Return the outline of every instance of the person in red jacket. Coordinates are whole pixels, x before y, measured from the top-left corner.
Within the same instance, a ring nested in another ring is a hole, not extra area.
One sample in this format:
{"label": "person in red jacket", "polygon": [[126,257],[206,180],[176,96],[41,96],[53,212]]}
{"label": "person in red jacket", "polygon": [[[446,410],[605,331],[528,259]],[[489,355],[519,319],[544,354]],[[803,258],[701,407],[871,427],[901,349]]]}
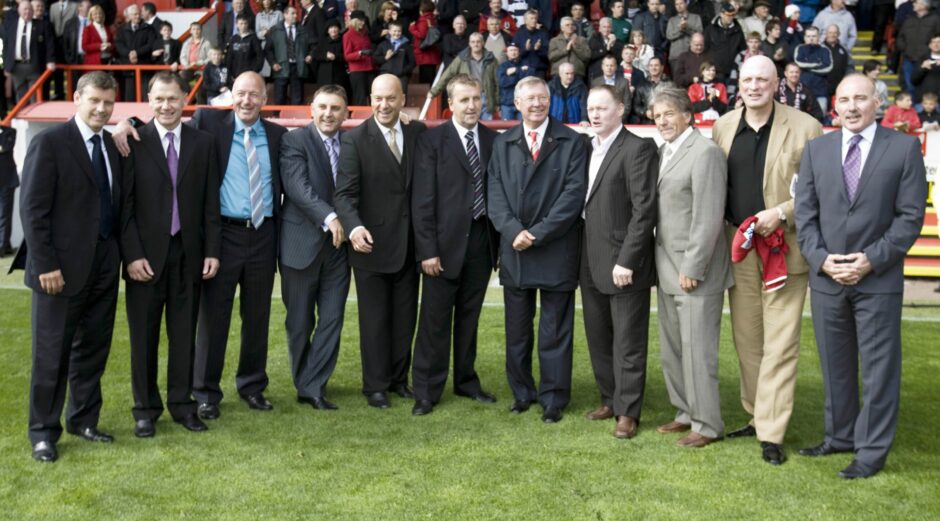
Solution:
{"label": "person in red jacket", "polygon": [[488,9],[484,9],[480,17],[478,28],[478,32],[485,35],[488,31],[487,22],[490,17],[497,17],[500,21],[500,30],[509,34],[511,38],[517,32],[517,26],[514,16],[507,11],[502,9],[502,0],[490,0]]}
{"label": "person in red jacket", "polygon": [[421,48],[422,43],[426,37],[430,27],[437,27],[437,20],[434,14],[435,6],[432,0],[422,0],[419,7],[419,19],[409,25],[409,30],[413,38],[413,44],[415,61],[419,68],[419,83],[433,84],[437,68],[441,62],[441,55],[439,42],[425,48]]}
{"label": "person in red jacket", "polygon": [[113,31],[110,27],[105,25],[105,17],[103,9],[97,5],[93,5],[88,12],[88,18],[92,23],[86,26],[82,33],[82,48],[85,54],[84,65],[102,64],[109,64],[114,53],[114,36]]}
{"label": "person in red jacket", "polygon": [[696,82],[689,86],[688,95],[692,103],[696,125],[710,125],[722,115],[727,109],[728,105],[727,88],[723,83],[715,81],[717,72],[715,66],[710,61],[704,61],[700,67],[700,73]]}
{"label": "person in red jacket", "polygon": [[906,92],[899,92],[895,97],[895,104],[888,108],[881,123],[883,127],[890,128],[905,133],[911,133],[920,128],[921,123],[916,111],[912,107],[912,97],[910,93]]}
{"label": "person in red jacket", "polygon": [[349,69],[352,94],[350,105],[359,106],[369,105],[368,98],[371,81],[375,68],[372,58],[373,49],[366,23],[367,17],[363,11],[358,10],[351,13],[347,30],[343,36],[343,53]]}

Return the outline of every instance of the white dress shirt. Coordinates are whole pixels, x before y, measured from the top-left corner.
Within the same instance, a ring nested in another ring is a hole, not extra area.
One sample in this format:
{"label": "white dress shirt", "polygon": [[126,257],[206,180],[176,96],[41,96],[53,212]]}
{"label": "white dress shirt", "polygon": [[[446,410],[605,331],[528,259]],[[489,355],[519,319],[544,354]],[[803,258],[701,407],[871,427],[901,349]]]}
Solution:
{"label": "white dress shirt", "polygon": [[100,137],[101,141],[102,151],[105,157],[105,161],[109,183],[109,185],[113,185],[111,167],[107,150],[104,138],[104,131],[102,130],[96,133],[79,117],[75,117],[74,119],[80,132],[87,151],[89,155],[89,159],[94,163],[93,152],[94,145],[91,140],[92,136],[97,135]]}
{"label": "white dress shirt", "polygon": [[[15,60],[25,60],[29,56],[24,56],[24,53],[28,54],[31,41],[31,21],[20,18],[18,22],[18,27],[16,37]],[[22,38],[25,31],[26,38],[26,49],[22,49]]]}
{"label": "white dress shirt", "polygon": [[592,189],[600,168],[612,144],[624,127],[620,126],[608,136],[605,140],[601,140],[600,136],[596,136],[591,140],[592,148],[592,153],[589,162],[589,177],[588,190],[585,198],[591,193]]}
{"label": "white dress shirt", "polygon": [[[469,151],[466,140],[466,135],[468,131],[473,132],[473,138],[477,151],[478,156],[480,156],[480,145],[478,128],[478,124],[471,129],[466,128],[457,122],[457,120],[452,118],[452,122],[456,129],[465,150],[469,158]],[[481,171],[483,166],[481,157]]]}
{"label": "white dress shirt", "polygon": [[[403,134],[400,120],[397,120],[394,126],[396,143],[400,156],[403,156]],[[390,128],[383,125],[376,119],[376,123],[383,135],[387,144],[390,146]]]}
{"label": "white dress shirt", "polygon": [[[873,142],[877,126],[877,122],[872,122],[869,126],[862,130],[859,134],[862,138],[858,144],[860,151],[860,161],[859,172],[862,172]],[[850,145],[849,141],[856,134],[842,127],[842,140],[841,153],[842,163],[843,165]]]}
{"label": "white dress shirt", "polygon": [[663,151],[663,159],[660,165],[660,172],[662,172],[668,163],[679,149],[684,141],[690,136],[693,130],[693,127],[689,126],[686,130],[670,143],[665,143]]}
{"label": "white dress shirt", "polygon": [[172,130],[169,130],[162,126],[155,118],[154,123],[160,137],[160,141],[164,151],[165,156],[166,155],[168,148],[166,137],[168,133],[172,134],[176,152],[179,160],[181,147],[181,123],[178,123],[176,127]]}
{"label": "white dress shirt", "polygon": [[543,141],[546,133],[550,118],[546,117],[545,121],[537,128],[529,128],[525,121],[523,124],[523,128],[524,138],[531,152],[532,146],[532,140],[529,134],[533,130],[537,132],[537,137],[536,142],[538,145],[538,149],[541,150]]}

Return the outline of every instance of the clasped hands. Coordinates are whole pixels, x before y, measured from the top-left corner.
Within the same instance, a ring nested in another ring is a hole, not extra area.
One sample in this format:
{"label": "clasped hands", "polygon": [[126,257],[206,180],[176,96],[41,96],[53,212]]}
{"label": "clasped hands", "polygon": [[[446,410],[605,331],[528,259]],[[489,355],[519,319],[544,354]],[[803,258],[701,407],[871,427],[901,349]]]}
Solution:
{"label": "clasped hands", "polygon": [[862,252],[858,252],[844,255],[838,254],[829,254],[824,262],[822,266],[822,271],[828,275],[836,282],[843,285],[855,285],[868,274],[873,270],[866,254]]}

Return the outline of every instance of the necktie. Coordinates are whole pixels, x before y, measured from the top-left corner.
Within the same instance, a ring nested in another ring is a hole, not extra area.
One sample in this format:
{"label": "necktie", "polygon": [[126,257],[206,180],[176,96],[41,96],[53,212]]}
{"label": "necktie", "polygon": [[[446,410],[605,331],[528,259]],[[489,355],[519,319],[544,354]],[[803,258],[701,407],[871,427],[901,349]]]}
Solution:
{"label": "necktie", "polygon": [[539,155],[538,135],[538,131],[530,131],[529,134],[531,141],[530,148],[533,160],[537,160]]}
{"label": "necktie", "polygon": [[472,211],[472,216],[474,220],[478,219],[485,213],[484,200],[483,180],[479,154],[474,141],[474,132],[469,130],[466,134],[466,145],[469,163],[473,174],[474,196]]}
{"label": "necktie", "polygon": [[395,157],[399,164],[401,163],[401,153],[398,147],[396,137],[396,129],[392,128],[393,129],[389,129],[389,146],[392,153]]}
{"label": "necktie", "polygon": [[180,230],[181,226],[179,212],[177,184],[178,176],[178,154],[175,145],[174,135],[168,131],[165,136],[167,142],[167,163],[172,185],[172,208],[170,230],[170,235],[175,236]]}
{"label": "necktie", "polygon": [[858,144],[861,139],[861,135],[854,135],[850,140],[848,150],[843,165],[843,175],[844,181],[850,202],[854,201],[858,186],[861,170],[861,153]]}
{"label": "necktie", "polygon": [[28,33],[30,29],[31,24],[28,22],[23,24],[23,31],[21,35],[21,60],[28,62],[30,59],[29,52]]}
{"label": "necktie", "polygon": [[660,165],[660,174],[664,171],[673,152],[672,147],[667,143],[664,148],[662,159]]}
{"label": "necktie", "polygon": [[325,142],[331,166],[332,176],[335,187],[338,164],[338,154],[339,148],[336,136],[328,139]]}
{"label": "necktie", "polygon": [[113,222],[113,215],[110,184],[107,172],[107,167],[100,136],[96,134],[90,138],[93,144],[92,157],[92,164],[99,193],[99,236],[105,239],[111,237]]}
{"label": "necktie", "polygon": [[250,218],[254,228],[259,229],[264,220],[261,175],[260,165],[257,158],[257,151],[250,139],[250,127],[244,128],[244,143],[249,173],[249,182],[251,213]]}

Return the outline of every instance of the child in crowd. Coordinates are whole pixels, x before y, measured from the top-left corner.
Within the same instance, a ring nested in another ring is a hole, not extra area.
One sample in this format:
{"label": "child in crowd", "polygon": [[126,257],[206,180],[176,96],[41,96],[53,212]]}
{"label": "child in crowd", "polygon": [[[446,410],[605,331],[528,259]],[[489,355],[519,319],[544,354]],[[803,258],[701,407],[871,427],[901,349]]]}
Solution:
{"label": "child in crowd", "polygon": [[173,26],[168,22],[163,22],[160,28],[160,33],[161,39],[156,41],[153,48],[152,55],[155,63],[158,63],[171,66],[174,72],[178,70],[182,44],[176,39],[172,38]]}
{"label": "child in crowd", "polygon": [[911,94],[906,92],[899,92],[895,97],[895,104],[888,108],[881,123],[882,127],[891,128],[900,132],[911,133],[920,128],[921,123],[917,113],[912,107],[913,103]]}
{"label": "child in crowd", "polygon": [[887,85],[883,81],[878,78],[881,71],[881,66],[879,62],[875,60],[866,60],[863,64],[862,70],[863,74],[872,80],[875,84],[875,89],[881,100],[881,104],[876,109],[876,120],[880,122],[884,117],[885,112],[889,105],[889,97]]}
{"label": "child in crowd", "polygon": [[222,62],[222,53],[219,48],[213,47],[208,52],[209,61],[205,66],[203,73],[203,84],[200,90],[206,98],[200,102],[205,103],[229,90],[227,86],[229,77],[228,69]]}
{"label": "child in crowd", "polygon": [[938,94],[931,92],[922,94],[922,103],[923,111],[918,114],[922,127],[923,131],[933,131],[940,130],[940,115],[937,111],[938,101]]}
{"label": "child in crowd", "polygon": [[704,61],[700,68],[699,81],[691,85],[688,90],[688,94],[693,106],[694,118],[697,125],[705,124],[709,125],[714,123],[728,108],[728,98],[726,86],[720,82],[716,82],[716,67],[710,61]]}
{"label": "child in crowd", "polygon": [[403,92],[407,93],[409,79],[416,63],[413,47],[408,38],[403,36],[403,30],[402,23],[396,20],[388,23],[388,35],[377,46],[373,55],[373,59],[380,72],[392,74],[398,77],[401,81]]}
{"label": "child in crowd", "polygon": [[261,72],[264,62],[264,56],[261,42],[250,27],[251,21],[249,15],[242,14],[237,16],[236,23],[238,34],[233,35],[228,44],[226,55],[226,66],[229,72],[228,85],[231,86],[235,78],[244,72],[249,71]]}

